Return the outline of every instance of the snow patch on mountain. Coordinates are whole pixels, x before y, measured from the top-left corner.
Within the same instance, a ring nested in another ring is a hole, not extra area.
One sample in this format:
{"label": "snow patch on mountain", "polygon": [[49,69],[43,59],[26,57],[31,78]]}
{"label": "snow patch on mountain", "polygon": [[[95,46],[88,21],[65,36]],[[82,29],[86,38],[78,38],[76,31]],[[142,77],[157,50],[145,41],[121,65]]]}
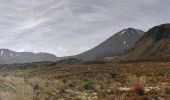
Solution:
{"label": "snow patch on mountain", "polygon": [[126,31],[127,30],[123,30],[120,34],[121,35],[125,33]]}
{"label": "snow patch on mountain", "polygon": [[1,52],[1,57],[3,54],[3,49]]}
{"label": "snow patch on mountain", "polygon": [[13,57],[13,55],[14,54],[10,53],[10,56]]}
{"label": "snow patch on mountain", "polygon": [[126,45],[126,41],[124,41],[124,45]]}

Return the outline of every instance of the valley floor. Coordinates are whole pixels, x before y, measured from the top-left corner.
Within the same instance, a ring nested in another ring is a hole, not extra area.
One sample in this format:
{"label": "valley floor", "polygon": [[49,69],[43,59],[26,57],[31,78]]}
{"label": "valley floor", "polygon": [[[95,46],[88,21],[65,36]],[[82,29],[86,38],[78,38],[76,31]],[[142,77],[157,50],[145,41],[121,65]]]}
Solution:
{"label": "valley floor", "polygon": [[0,100],[170,100],[170,62],[140,62],[138,63],[117,63],[97,64],[73,65],[61,64],[63,65],[57,64],[40,64],[35,67],[27,68],[21,69],[23,68],[13,69],[5,69],[5,64],[0,70]]}

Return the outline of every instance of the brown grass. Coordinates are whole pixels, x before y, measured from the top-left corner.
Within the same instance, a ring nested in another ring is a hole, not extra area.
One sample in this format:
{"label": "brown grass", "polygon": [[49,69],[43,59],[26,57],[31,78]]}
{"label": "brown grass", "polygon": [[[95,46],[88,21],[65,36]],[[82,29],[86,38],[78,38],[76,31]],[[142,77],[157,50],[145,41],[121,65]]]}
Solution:
{"label": "brown grass", "polygon": [[[0,76],[0,94],[1,100],[143,100],[157,97],[164,98],[162,99],[168,98],[169,94],[170,78],[170,62],[141,62],[139,63],[115,63],[99,64],[77,65],[56,65],[44,66],[40,66],[36,68],[30,68],[23,70],[17,70],[17,69],[10,71],[3,71],[2,76]],[[161,85],[166,83],[166,87]],[[159,100],[158,98],[154,100]],[[147,91],[146,90],[147,87]]]}

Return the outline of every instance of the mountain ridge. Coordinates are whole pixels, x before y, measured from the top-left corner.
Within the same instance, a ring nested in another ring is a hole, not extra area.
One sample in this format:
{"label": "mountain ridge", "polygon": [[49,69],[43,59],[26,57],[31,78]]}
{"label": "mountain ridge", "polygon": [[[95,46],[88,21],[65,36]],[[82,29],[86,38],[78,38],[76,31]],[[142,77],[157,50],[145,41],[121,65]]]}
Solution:
{"label": "mountain ridge", "polygon": [[7,49],[0,49],[0,63],[2,64],[6,64],[19,63],[23,63],[34,62],[49,61],[55,61],[59,58],[55,56],[55,55],[47,53],[39,52],[41,53],[26,52],[17,52]]}

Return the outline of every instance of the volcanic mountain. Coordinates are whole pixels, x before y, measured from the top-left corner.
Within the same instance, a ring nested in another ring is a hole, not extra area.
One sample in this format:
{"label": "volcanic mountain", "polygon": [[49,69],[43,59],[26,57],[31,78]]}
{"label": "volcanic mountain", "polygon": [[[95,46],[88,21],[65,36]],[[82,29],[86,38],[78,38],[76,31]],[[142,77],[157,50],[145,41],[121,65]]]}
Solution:
{"label": "volcanic mountain", "polygon": [[48,61],[56,61],[57,59],[57,57],[55,55],[46,53],[40,53],[24,52],[16,52],[11,50],[5,49],[0,49],[0,64],[6,64],[21,63],[35,62]]}
{"label": "volcanic mountain", "polygon": [[131,28],[127,28],[129,29],[125,29],[115,34],[111,37],[105,41],[94,48],[83,53],[72,57],[73,58],[75,58],[85,60],[100,60],[106,57],[113,56],[117,56],[117,55],[122,53],[128,50],[142,37],[144,33],[143,31]]}
{"label": "volcanic mountain", "polygon": [[152,28],[148,31],[146,32],[144,36],[140,39],[139,40],[130,51],[130,52],[125,55],[124,57],[129,58],[151,58],[155,57],[153,58],[164,57],[170,57],[170,24],[161,24],[163,25],[156,26]]}

